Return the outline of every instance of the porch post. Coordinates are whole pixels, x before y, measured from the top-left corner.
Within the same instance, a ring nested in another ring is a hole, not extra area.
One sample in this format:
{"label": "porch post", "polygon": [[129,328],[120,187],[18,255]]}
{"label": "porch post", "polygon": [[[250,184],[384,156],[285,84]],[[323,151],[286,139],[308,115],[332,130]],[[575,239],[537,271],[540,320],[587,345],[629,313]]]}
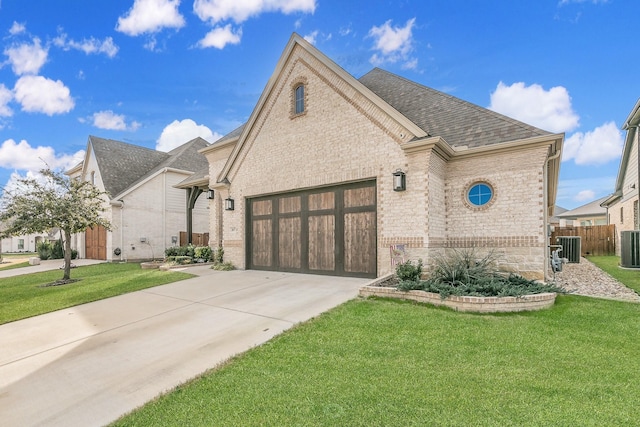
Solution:
{"label": "porch post", "polygon": [[192,244],[192,237],[193,219],[192,217],[193,209],[198,198],[203,191],[203,190],[197,187],[193,187],[186,189],[187,193],[187,240],[187,244]]}

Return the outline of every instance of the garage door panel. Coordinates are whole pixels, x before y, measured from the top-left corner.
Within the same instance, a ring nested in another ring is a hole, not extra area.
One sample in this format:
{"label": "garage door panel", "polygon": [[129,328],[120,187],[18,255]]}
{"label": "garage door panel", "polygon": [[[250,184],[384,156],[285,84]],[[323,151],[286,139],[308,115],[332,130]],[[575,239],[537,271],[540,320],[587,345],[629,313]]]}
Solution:
{"label": "garage door panel", "polygon": [[248,246],[247,259],[248,268],[365,277],[375,277],[377,272],[376,187],[375,180],[338,186],[261,197],[249,200],[247,224],[248,229],[247,242]]}
{"label": "garage door panel", "polygon": [[335,192],[333,191],[319,193],[309,194],[308,201],[309,211],[327,210],[331,210],[335,208]]}
{"label": "garage door panel", "polygon": [[252,264],[257,267],[272,267],[273,263],[272,256],[272,240],[273,236],[272,223],[272,219],[261,219],[252,221]]}
{"label": "garage door panel", "polygon": [[293,217],[291,218],[279,218],[278,249],[279,267],[286,269],[299,269],[302,267],[301,246],[301,217]]}
{"label": "garage door panel", "polygon": [[344,204],[345,208],[371,206],[375,206],[376,202],[375,193],[375,187],[360,187],[362,188],[346,189],[344,192]]}
{"label": "garage door panel", "polygon": [[301,196],[296,196],[292,197],[284,197],[279,199],[279,208],[278,210],[280,214],[293,213],[297,213],[301,211]]}
{"label": "garage door panel", "polygon": [[315,270],[331,271],[335,270],[335,215],[321,215],[309,217],[309,270]]}
{"label": "garage door panel", "polygon": [[376,243],[376,216],[375,212],[363,212],[355,213],[345,214],[344,219],[344,234],[345,232],[344,251],[345,256],[344,265],[345,272],[356,273],[370,273],[375,272],[375,263],[376,255],[375,251]]}

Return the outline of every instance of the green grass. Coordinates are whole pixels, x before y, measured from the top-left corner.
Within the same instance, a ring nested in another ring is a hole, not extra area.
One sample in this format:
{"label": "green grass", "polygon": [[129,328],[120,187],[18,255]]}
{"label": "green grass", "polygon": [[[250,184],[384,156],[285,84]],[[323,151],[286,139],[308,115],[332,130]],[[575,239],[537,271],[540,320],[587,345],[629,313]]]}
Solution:
{"label": "green grass", "polygon": [[620,257],[616,256],[589,256],[587,259],[616,279],[637,292],[640,293],[640,271],[636,270],[623,269],[619,267],[620,263]]}
{"label": "green grass", "polygon": [[80,267],[71,270],[71,279],[81,279],[74,283],[58,286],[42,287],[42,285],[53,282],[62,278],[62,270],[57,270],[39,273],[26,274],[0,280],[0,324],[25,318],[72,306],[110,297],[163,284],[185,279],[193,276],[189,274],[178,272],[168,272],[156,270],[142,270],[139,264],[119,264],[106,263]]}
{"label": "green grass", "polygon": [[640,359],[637,352],[640,339],[640,304],[603,300],[577,296],[559,296],[553,308],[537,312],[491,315],[460,313],[434,307],[388,300],[356,299],[297,327],[158,399],[116,422],[115,426],[433,426],[619,426],[636,425],[640,419]]}
{"label": "green grass", "polygon": [[30,265],[28,261],[25,261],[25,262],[9,264],[6,265],[0,264],[0,270],[9,270],[19,268],[27,267]]}
{"label": "green grass", "polygon": [[35,256],[38,256],[38,254],[34,252],[24,252],[20,253],[2,253],[2,258],[27,258]]}

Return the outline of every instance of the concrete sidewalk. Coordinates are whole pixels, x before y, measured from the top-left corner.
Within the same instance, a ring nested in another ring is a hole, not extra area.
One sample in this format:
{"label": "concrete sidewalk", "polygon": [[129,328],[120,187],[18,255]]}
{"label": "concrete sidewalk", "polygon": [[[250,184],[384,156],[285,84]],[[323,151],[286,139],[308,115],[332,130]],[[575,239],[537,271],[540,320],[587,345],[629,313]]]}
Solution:
{"label": "concrete sidewalk", "polygon": [[201,265],[188,270],[199,277],[62,310],[0,326],[0,425],[8,426],[100,426],[110,422],[164,392],[237,354],[266,341],[299,322],[304,321],[356,296],[359,288],[369,280],[362,279],[257,271],[218,272]]}
{"label": "concrete sidewalk", "polygon": [[[50,260],[41,261],[39,265],[30,265],[30,266],[5,270],[0,269],[0,278],[5,278],[28,274],[60,269],[61,271],[64,264],[64,260],[60,259]],[[79,266],[91,265],[106,262],[101,260],[81,259],[72,260],[72,265]]]}

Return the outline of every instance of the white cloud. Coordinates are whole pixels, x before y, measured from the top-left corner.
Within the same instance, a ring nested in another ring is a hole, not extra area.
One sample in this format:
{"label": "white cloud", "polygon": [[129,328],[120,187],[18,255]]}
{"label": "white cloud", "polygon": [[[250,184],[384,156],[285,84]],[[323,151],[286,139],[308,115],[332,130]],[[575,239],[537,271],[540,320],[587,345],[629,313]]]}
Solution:
{"label": "white cloud", "polygon": [[371,64],[378,66],[387,63],[395,63],[401,61],[411,65],[407,68],[415,68],[417,65],[417,59],[408,57],[413,50],[413,44],[414,42],[412,32],[415,22],[415,18],[409,19],[404,27],[392,27],[390,19],[379,27],[375,26],[370,29],[368,36],[374,39],[374,48],[375,52],[370,59]]}
{"label": "white cloud", "polygon": [[9,33],[12,35],[17,35],[25,32],[26,31],[26,27],[24,24],[14,21],[11,28],[10,27]]}
{"label": "white cloud", "polygon": [[230,23],[225,26],[223,27],[217,27],[210,31],[203,39],[198,42],[198,46],[203,48],[214,47],[218,49],[223,49],[228,44],[239,44],[242,36],[242,28],[239,29],[234,33]]}
{"label": "white cloud", "polygon": [[73,49],[82,51],[86,54],[99,54],[101,53],[107,55],[109,58],[113,58],[117,53],[119,49],[111,37],[108,37],[101,41],[101,40],[92,37],[88,39],[84,39],[79,42],[71,39],[67,39],[67,34],[62,33],[52,41],[53,43],[64,50],[68,50]]}
{"label": "white cloud", "polygon": [[592,190],[581,190],[574,198],[574,200],[578,202],[587,202],[595,200],[595,192]]}
{"label": "white cloud", "polygon": [[267,12],[281,12],[285,14],[289,14],[297,12],[308,13],[314,13],[316,6],[316,0],[246,0],[242,1],[236,0],[195,0],[193,8],[197,16],[203,21],[209,21],[214,24],[227,20],[232,20],[239,24],[254,16]]}
{"label": "white cloud", "polygon": [[164,128],[160,136],[156,142],[156,150],[167,152],[197,137],[200,137],[211,143],[219,139],[222,135],[212,132],[206,125],[199,125],[194,121],[190,119],[185,119],[181,121],[175,120]]}
{"label": "white cloud", "polygon": [[41,76],[22,76],[16,83],[14,89],[15,100],[21,104],[23,111],[44,113],[50,116],[68,112],[74,107],[74,101],[70,94],[70,90],[59,80],[55,81]]}
{"label": "white cloud", "polygon": [[48,50],[42,47],[38,38],[33,38],[33,44],[25,43],[8,48],[4,50],[4,54],[8,57],[13,71],[16,75],[31,74],[37,74],[43,65],[47,62]]}
{"label": "white cloud", "polygon": [[7,88],[2,84],[0,82],[0,117],[9,117],[13,115],[12,109],[7,105],[11,102],[13,98],[13,94],[11,90]]}
{"label": "white cloud", "polygon": [[135,131],[140,127],[140,123],[134,121],[127,125],[124,115],[115,114],[112,110],[107,110],[94,113],[92,117],[94,126],[101,129],[114,130],[128,130]]}
{"label": "white cloud", "polygon": [[561,86],[554,87],[548,90],[537,84],[527,86],[522,82],[515,83],[509,86],[500,81],[497,88],[491,95],[491,103],[489,109],[545,130],[553,132],[565,132],[576,128],[579,124],[579,116],[572,110],[571,99],[567,90]]}
{"label": "white cloud", "polygon": [[303,37],[303,38],[311,44],[314,45],[316,44],[316,39],[318,35],[318,31],[316,30],[309,34]]}
{"label": "white cloud", "polygon": [[565,140],[563,151],[562,161],[567,161],[573,158],[577,165],[593,165],[604,164],[621,156],[623,147],[623,139],[622,134],[613,121],[609,122],[586,133],[578,132],[575,133]]}
{"label": "white cloud", "polygon": [[[616,181],[616,176],[607,176],[592,174],[587,177],[581,178],[560,180],[558,184],[558,191],[556,204],[568,209],[573,209],[587,202],[607,195],[611,193],[615,187]],[[580,200],[577,199],[585,197]],[[586,197],[592,195],[592,197]]]}
{"label": "white cloud", "polygon": [[124,17],[119,17],[116,27],[116,30],[130,36],[137,36],[141,34],[158,32],[165,28],[182,28],[185,24],[185,18],[177,11],[180,4],[180,0],[135,0],[133,6]]}
{"label": "white cloud", "polygon": [[82,161],[84,156],[84,149],[70,155],[68,154],[57,155],[54,148],[49,146],[44,146],[32,147],[26,140],[22,140],[17,144],[12,138],[4,141],[0,147],[0,167],[17,170],[30,171],[35,173],[44,168],[49,167],[53,169],[68,169]]}

